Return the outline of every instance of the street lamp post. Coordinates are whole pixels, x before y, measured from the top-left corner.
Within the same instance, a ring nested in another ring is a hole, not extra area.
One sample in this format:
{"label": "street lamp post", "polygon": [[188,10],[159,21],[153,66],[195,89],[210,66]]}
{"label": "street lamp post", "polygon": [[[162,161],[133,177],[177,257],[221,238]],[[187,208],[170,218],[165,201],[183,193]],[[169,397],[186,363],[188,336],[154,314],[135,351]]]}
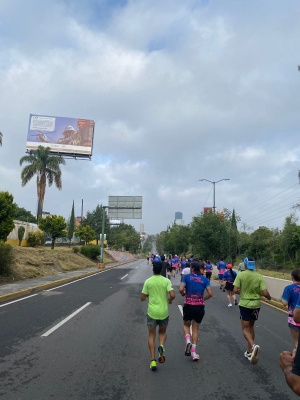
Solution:
{"label": "street lamp post", "polygon": [[199,179],[199,181],[205,181],[209,182],[213,184],[213,208],[215,214],[216,205],[215,207],[215,184],[222,181],[227,181],[231,179],[227,178],[223,178],[223,179],[216,181],[212,181],[205,179]]}

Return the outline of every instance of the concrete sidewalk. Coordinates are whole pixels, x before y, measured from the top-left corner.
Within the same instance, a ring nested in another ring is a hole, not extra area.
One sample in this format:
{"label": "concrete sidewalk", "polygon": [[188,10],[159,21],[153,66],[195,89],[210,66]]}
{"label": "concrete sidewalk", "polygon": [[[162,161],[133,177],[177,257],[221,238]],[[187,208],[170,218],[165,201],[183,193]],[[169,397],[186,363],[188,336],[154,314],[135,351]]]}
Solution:
{"label": "concrete sidewalk", "polygon": [[57,275],[53,275],[32,279],[28,279],[23,281],[13,282],[8,284],[0,285],[0,303],[27,295],[57,286],[88,276],[95,274],[95,273],[111,269],[125,264],[135,262],[133,261],[128,261],[126,262],[116,262],[107,264],[105,268],[101,269],[97,267],[93,267],[80,270],[76,270],[69,272],[58,273]]}

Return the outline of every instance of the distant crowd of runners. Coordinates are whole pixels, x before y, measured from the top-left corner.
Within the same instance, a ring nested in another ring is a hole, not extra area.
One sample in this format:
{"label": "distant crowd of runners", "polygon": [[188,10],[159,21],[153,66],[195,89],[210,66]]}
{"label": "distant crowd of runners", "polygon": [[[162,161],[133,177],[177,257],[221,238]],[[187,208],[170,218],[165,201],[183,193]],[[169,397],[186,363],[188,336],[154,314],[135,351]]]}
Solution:
{"label": "distant crowd of runners", "polygon": [[[205,261],[201,258],[192,256],[187,259],[183,256],[151,254],[147,259],[147,263],[151,263],[153,267],[153,276],[145,281],[141,295],[142,302],[148,298],[147,324],[149,333],[150,368],[153,372],[157,369],[156,352],[156,330],[158,326],[158,363],[165,363],[165,342],[167,337],[166,333],[169,320],[168,304],[172,304],[175,294],[171,281],[179,272],[181,276],[179,292],[185,299],[183,310],[183,327],[185,339],[185,356],[191,356],[193,361],[198,361],[200,357],[196,350],[199,328],[205,314],[205,301],[212,297],[212,291],[210,283],[213,270],[213,266],[209,260]],[[252,364],[257,364],[259,358],[260,346],[254,343],[255,335],[254,327],[259,315],[261,304],[261,295],[271,301],[263,276],[255,271],[256,267],[254,259],[250,257],[245,257],[238,266],[238,273],[233,270],[233,265],[225,262],[222,258],[216,263],[218,271],[218,280],[221,290],[227,293],[228,307],[239,305],[240,316],[242,331],[248,347],[243,356]],[[300,269],[295,269],[291,272],[292,284],[285,288],[282,297],[282,303],[289,309],[288,322],[295,348],[293,353],[286,351],[280,355],[280,365],[284,373],[288,384],[296,394],[300,395],[300,345],[298,347],[300,326]],[[235,296],[239,293],[239,303]]]}

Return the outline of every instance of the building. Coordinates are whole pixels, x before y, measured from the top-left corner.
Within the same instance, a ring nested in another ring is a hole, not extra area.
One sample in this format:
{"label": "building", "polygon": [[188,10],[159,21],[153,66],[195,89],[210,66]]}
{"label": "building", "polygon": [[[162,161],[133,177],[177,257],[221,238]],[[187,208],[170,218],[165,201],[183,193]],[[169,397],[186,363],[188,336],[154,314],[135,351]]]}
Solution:
{"label": "building", "polygon": [[174,224],[177,225],[184,225],[183,217],[183,213],[181,212],[175,212],[175,219]]}
{"label": "building", "polygon": [[182,220],[183,219],[183,215],[182,212],[175,212],[175,220]]}
{"label": "building", "polygon": [[144,224],[140,224],[140,233],[141,235],[144,231]]}

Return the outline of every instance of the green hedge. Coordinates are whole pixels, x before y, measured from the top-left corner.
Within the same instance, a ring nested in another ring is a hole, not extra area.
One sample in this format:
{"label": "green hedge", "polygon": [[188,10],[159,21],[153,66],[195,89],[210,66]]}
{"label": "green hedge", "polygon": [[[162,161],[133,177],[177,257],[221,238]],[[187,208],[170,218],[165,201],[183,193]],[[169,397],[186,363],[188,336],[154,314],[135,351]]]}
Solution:
{"label": "green hedge", "polygon": [[10,246],[10,245],[0,241],[0,275],[10,275],[11,271],[11,266],[13,262],[12,246]]}
{"label": "green hedge", "polygon": [[100,247],[96,245],[85,245],[87,246],[82,246],[80,249],[81,254],[82,254],[87,257],[91,259],[97,259],[98,256],[99,258],[100,252]]}

